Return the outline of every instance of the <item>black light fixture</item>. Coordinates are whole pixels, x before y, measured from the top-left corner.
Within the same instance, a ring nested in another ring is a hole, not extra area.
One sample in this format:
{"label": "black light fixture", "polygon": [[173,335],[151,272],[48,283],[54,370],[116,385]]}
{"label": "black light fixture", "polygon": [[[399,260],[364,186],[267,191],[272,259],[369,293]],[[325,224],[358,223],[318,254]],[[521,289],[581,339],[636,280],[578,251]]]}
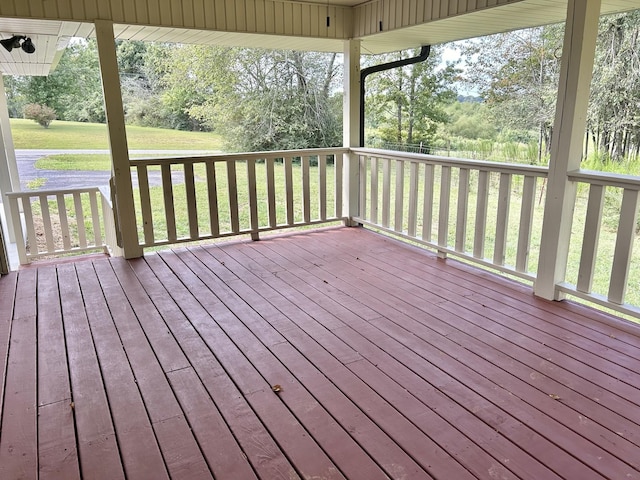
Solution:
{"label": "black light fixture", "polygon": [[21,47],[23,51],[27,53],[27,54],[31,54],[35,52],[35,47],[30,37],[28,37],[24,39],[24,40]]}
{"label": "black light fixture", "polygon": [[10,38],[1,40],[0,39],[0,43],[7,51],[11,52],[15,48],[20,48],[28,54],[31,54],[35,52],[35,47],[33,43],[29,37],[17,35],[15,35]]}

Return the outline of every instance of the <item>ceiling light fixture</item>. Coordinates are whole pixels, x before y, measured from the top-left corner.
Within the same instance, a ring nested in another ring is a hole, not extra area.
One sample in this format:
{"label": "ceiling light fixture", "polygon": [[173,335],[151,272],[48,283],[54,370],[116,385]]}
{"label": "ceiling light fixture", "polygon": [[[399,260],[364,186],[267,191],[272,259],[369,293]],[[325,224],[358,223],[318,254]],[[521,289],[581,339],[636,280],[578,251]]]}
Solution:
{"label": "ceiling light fixture", "polygon": [[1,40],[0,39],[0,43],[9,53],[15,48],[22,48],[22,50],[28,54],[31,54],[35,52],[35,47],[31,39],[26,36],[15,35],[10,38]]}

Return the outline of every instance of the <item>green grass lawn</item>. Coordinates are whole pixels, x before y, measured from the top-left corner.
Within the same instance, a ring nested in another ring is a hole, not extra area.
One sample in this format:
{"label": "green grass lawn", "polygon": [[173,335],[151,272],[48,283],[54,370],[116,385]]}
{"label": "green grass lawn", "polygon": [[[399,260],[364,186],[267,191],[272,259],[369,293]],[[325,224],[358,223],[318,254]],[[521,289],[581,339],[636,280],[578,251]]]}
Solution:
{"label": "green grass lawn", "polygon": [[[43,170],[96,171],[109,171],[111,168],[111,157],[107,154],[56,154],[40,158],[35,162],[35,168]],[[156,157],[159,155],[153,155],[133,154],[129,158],[143,158]],[[150,170],[156,170],[160,167],[150,167]]]}
{"label": "green grass lawn", "polygon": [[[107,125],[76,122],[54,121],[49,128],[45,129],[32,120],[20,119],[11,119],[11,127],[15,148],[20,149],[109,149]],[[130,149],[150,150],[154,149],[167,150],[197,150],[220,151],[222,147],[222,140],[219,135],[211,132],[189,132],[165,129],[131,126],[127,126],[127,133],[128,145]]]}

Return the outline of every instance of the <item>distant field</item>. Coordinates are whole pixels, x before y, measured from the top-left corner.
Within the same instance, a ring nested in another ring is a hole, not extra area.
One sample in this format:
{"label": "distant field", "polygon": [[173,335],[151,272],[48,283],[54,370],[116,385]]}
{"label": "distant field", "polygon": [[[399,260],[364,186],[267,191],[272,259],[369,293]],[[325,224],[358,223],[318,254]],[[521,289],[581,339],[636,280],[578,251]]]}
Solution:
{"label": "distant field", "polygon": [[[24,149],[109,149],[106,124],[98,124],[74,122],[54,121],[47,130],[31,120],[19,119],[11,119],[11,126],[15,148]],[[130,149],[153,150],[151,149],[220,151],[222,147],[222,140],[219,135],[209,132],[187,132],[175,130],[132,126],[127,126],[127,141]]]}

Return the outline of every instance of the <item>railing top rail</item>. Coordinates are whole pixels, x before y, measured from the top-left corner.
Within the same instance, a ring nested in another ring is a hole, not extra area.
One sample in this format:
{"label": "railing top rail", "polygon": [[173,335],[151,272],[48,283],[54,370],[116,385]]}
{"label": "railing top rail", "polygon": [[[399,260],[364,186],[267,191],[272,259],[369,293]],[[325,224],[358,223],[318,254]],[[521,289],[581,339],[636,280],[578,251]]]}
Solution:
{"label": "railing top rail", "polygon": [[612,186],[632,190],[640,190],[640,177],[638,176],[611,173],[607,172],[602,172],[587,170],[576,170],[568,173],[569,180],[606,186]]}
{"label": "railing top rail", "polygon": [[38,197],[44,195],[48,196],[57,195],[62,195],[78,193],[85,193],[96,192],[100,191],[101,187],[95,186],[93,187],[83,187],[63,189],[34,190],[26,191],[7,192],[5,195],[9,198],[19,198]]}
{"label": "railing top rail", "polygon": [[200,163],[213,161],[214,162],[221,162],[239,160],[254,160],[286,158],[306,156],[331,155],[347,153],[350,149],[343,147],[325,148],[271,151],[240,153],[177,157],[176,156],[160,157],[138,158],[129,160],[132,166],[140,166],[144,165],[151,166],[171,164]]}
{"label": "railing top rail", "polygon": [[521,174],[533,176],[544,177],[548,175],[548,167],[480,160],[473,160],[414,153],[367,148],[351,148],[352,152],[357,154],[373,156],[379,158],[398,159],[426,163],[433,163],[461,168],[468,168],[477,170],[494,171],[516,174]]}

